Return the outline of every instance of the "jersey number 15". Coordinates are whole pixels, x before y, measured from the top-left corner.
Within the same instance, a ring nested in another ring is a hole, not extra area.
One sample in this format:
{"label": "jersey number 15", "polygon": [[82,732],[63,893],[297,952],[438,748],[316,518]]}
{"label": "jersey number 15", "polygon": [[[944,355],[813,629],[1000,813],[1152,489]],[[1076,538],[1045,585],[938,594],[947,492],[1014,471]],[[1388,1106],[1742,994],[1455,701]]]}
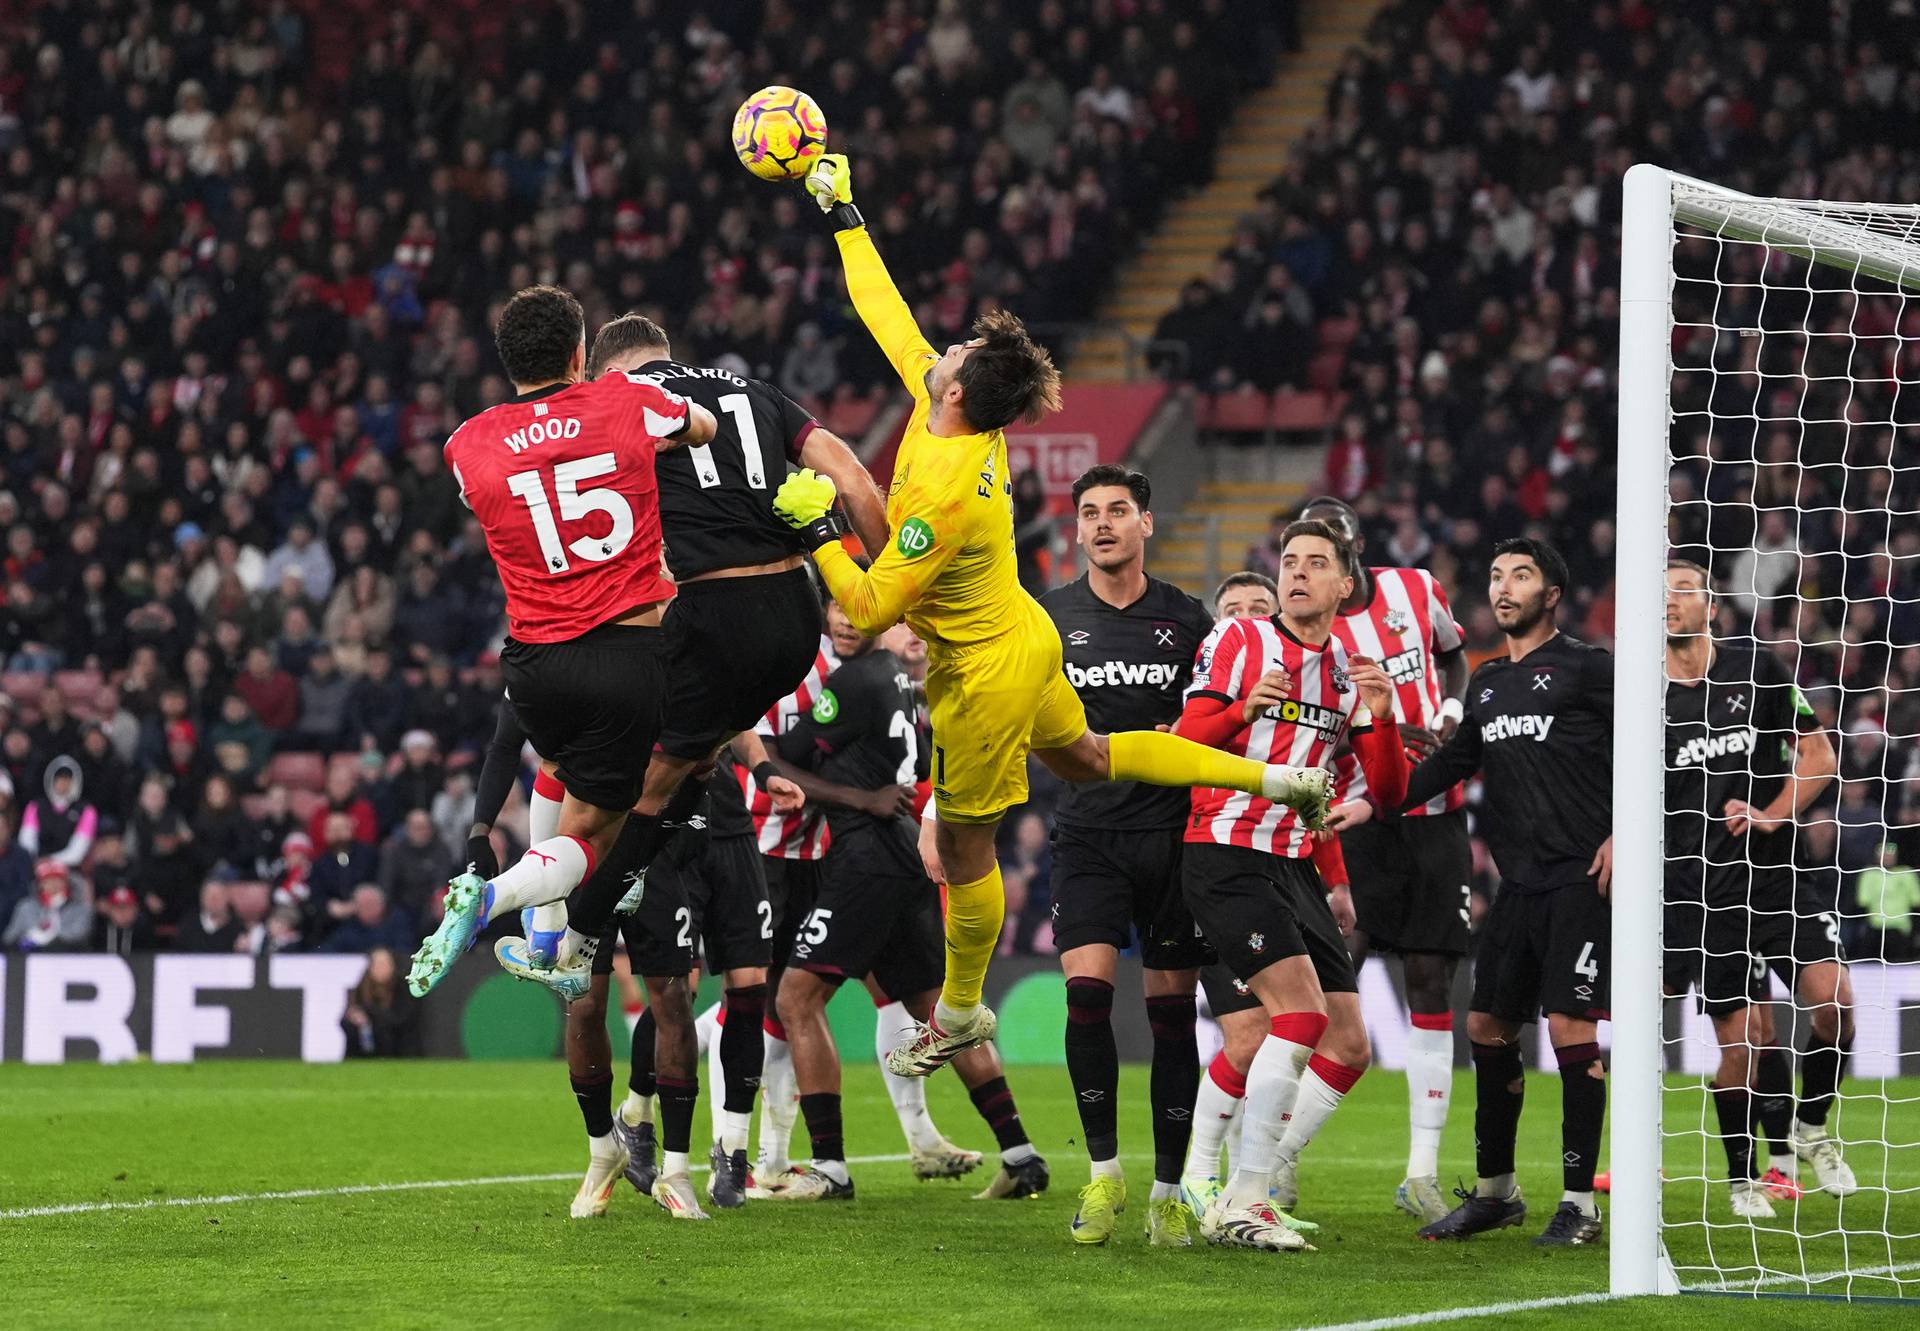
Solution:
{"label": "jersey number 15", "polygon": [[612,474],[618,466],[616,455],[609,452],[563,462],[553,467],[553,486],[560,520],[576,522],[594,513],[607,514],[611,529],[602,537],[582,536],[563,546],[545,481],[539,468],[523,471],[507,477],[507,489],[526,504],[546,571],[556,575],[572,567],[568,555],[591,562],[604,562],[620,554],[632,540],[635,528],[633,509],[625,497],[615,490],[602,487],[580,491],[580,482]]}

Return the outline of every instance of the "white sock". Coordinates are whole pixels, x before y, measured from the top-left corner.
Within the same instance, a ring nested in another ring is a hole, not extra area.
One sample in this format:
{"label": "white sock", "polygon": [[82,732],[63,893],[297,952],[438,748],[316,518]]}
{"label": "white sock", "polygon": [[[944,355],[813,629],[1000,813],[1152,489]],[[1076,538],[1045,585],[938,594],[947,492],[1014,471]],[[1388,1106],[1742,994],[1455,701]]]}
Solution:
{"label": "white sock", "polygon": [[1097,1160],[1091,1161],[1090,1174],[1091,1178],[1110,1177],[1124,1180],[1124,1174],[1118,1158],[1114,1157],[1106,1160]]}
{"label": "white sock", "polygon": [[1156,1180],[1153,1185],[1150,1197],[1150,1202],[1158,1202],[1163,1200],[1180,1198],[1180,1184],[1163,1182]]}
{"label": "white sock", "polygon": [[1478,1178],[1475,1191],[1480,1196],[1504,1199],[1512,1196],[1516,1186],[1515,1174],[1508,1173],[1497,1176]]}
{"label": "white sock", "polygon": [[1246,1115],[1244,1097],[1234,1107],[1232,1116],[1227,1126],[1225,1145],[1225,1169],[1222,1178],[1231,1177],[1238,1164],[1240,1156]]}
{"label": "white sock", "polygon": [[1286,1130],[1298,1093],[1303,1069],[1312,1052],[1310,1047],[1269,1034],[1263,1041],[1248,1070],[1245,1116],[1239,1161],[1226,1187],[1225,1203],[1230,1209],[1239,1209],[1267,1201],[1281,1137]]}
{"label": "white sock", "polygon": [[631,1127],[646,1123],[650,1124],[653,1120],[652,1097],[642,1097],[636,1092],[629,1090],[618,1111],[624,1123]]}
{"label": "white sock", "polygon": [[670,1152],[663,1153],[662,1174],[669,1176],[685,1175],[690,1172],[690,1154],[685,1152]]}
{"label": "white sock", "polygon": [[797,1087],[789,1043],[769,1033],[764,1036],[765,1048],[762,1077],[761,1122],[756,1173],[759,1178],[767,1179],[789,1168],[791,1139],[799,1111]]}
{"label": "white sock", "polygon": [[752,1116],[751,1112],[737,1112],[721,1110],[718,1140],[726,1154],[746,1150],[750,1133]]}
{"label": "white sock", "polygon": [[932,1016],[935,1024],[948,1033],[965,1030],[972,1025],[979,1011],[979,1004],[962,1009],[950,1008],[944,1001],[936,1000]]}
{"label": "white sock", "polygon": [[541,794],[537,786],[528,794],[528,833],[530,841],[535,844],[553,837],[556,833],[563,801]]}
{"label": "white sock", "polygon": [[611,1158],[619,1149],[614,1134],[610,1131],[602,1136],[589,1136],[590,1158],[592,1162],[598,1164]]}
{"label": "white sock", "polygon": [[1006,1149],[1001,1152],[1001,1157],[1003,1164],[1010,1167],[1019,1165],[1037,1156],[1037,1151],[1029,1141]]}
{"label": "white sock", "polygon": [[1301,1154],[1342,1101],[1345,1093],[1329,1084],[1311,1063],[1300,1079],[1294,1107],[1286,1130],[1280,1142],[1278,1159],[1290,1163],[1297,1162]]}
{"label": "white sock", "polygon": [[930,1150],[938,1147],[942,1138],[929,1113],[926,1100],[927,1079],[898,1076],[886,1069],[885,1060],[888,1052],[906,1039],[916,1023],[901,1002],[893,1002],[879,1009],[876,1015],[875,1051],[898,1120],[911,1150]]}
{"label": "white sock", "polygon": [[1220,1177],[1222,1145],[1243,1101],[1219,1085],[1210,1070],[1202,1076],[1194,1110],[1189,1148],[1183,1174],[1196,1177]]}
{"label": "white sock", "polygon": [[725,1128],[724,1117],[724,1073],[720,1053],[721,1046],[719,1020],[716,1014],[720,1009],[718,1004],[696,1018],[695,1026],[698,1045],[707,1062],[708,1099],[713,1141],[718,1142],[723,1139]]}
{"label": "white sock", "polygon": [[567,907],[564,899],[534,906],[530,927],[533,931],[556,933],[564,931],[568,921]]}
{"label": "white sock", "polygon": [[812,1168],[837,1183],[846,1184],[851,1179],[844,1161],[815,1159],[811,1163]]}
{"label": "white sock", "polygon": [[1438,1172],[1437,1157],[1449,1109],[1453,1076],[1454,1038],[1451,1030],[1424,1029],[1415,1025],[1408,1032],[1406,1063],[1410,1117],[1410,1143],[1406,1173],[1409,1178],[1436,1177]]}
{"label": "white sock", "polygon": [[1563,1195],[1563,1202],[1573,1202],[1579,1207],[1583,1215],[1590,1217],[1597,1216],[1598,1212],[1595,1195],[1592,1191],[1583,1192],[1565,1191]]}
{"label": "white sock", "polygon": [[489,919],[532,906],[563,900],[588,874],[590,863],[584,842],[572,836],[551,837],[533,845],[517,863],[492,880],[493,900]]}

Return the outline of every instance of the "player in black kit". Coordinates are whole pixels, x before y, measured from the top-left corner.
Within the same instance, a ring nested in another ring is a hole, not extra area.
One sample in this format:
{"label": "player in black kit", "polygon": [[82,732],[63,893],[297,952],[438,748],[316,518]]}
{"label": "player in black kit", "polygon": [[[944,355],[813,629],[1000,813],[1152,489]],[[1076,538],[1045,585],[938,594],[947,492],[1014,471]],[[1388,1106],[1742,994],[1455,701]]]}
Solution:
{"label": "player in black kit", "polygon": [[1453,1212],[1418,1231],[1425,1239],[1459,1239],[1524,1222],[1527,1206],[1515,1181],[1515,1144],[1525,1085],[1519,1039],[1523,1026],[1545,1013],[1562,1081],[1563,1200],[1536,1244],[1555,1246],[1591,1243],[1602,1233],[1592,1187],[1607,1094],[1596,1029],[1609,1003],[1611,844],[1612,656],[1558,631],[1554,616],[1569,582],[1564,559],[1546,542],[1516,537],[1496,543],[1489,590],[1496,621],[1506,638],[1507,654],[1483,663],[1470,680],[1462,722],[1451,740],[1414,770],[1402,808],[1426,801],[1477,772],[1481,774],[1486,804],[1482,826],[1503,881],[1478,949],[1468,1027],[1475,1065],[1477,1186]]}
{"label": "player in black kit", "polygon": [[[820,633],[819,603],[805,570],[802,539],[771,509],[771,499],[792,463],[832,476],[856,532],[871,550],[885,546],[884,499],[851,450],[771,385],[720,370],[690,367],[672,360],[668,336],[649,319],[631,313],[609,321],[597,333],[587,367],[590,378],[615,369],[667,385],[711,411],[719,425],[712,442],[656,462],[665,557],[679,590],[663,622],[670,650],[666,720],[635,811],[643,833],[628,842],[621,875],[646,866],[661,847],[664,825],[683,820],[700,799],[698,788],[681,789],[690,773],[709,769],[718,750],[735,734],[749,729],[803,678],[814,661]],[[542,976],[544,956],[530,956],[531,968],[501,959],[513,973],[545,982],[568,995],[582,986],[596,945],[620,899],[582,888],[568,902],[568,925],[553,973]]]}
{"label": "player in black kit", "polygon": [[[926,778],[929,752],[917,723],[917,704],[906,664],[877,638],[861,637],[833,604],[827,615],[841,661],[807,715],[776,741],[783,767],[826,812],[831,836],[815,907],[798,931],[778,993],[779,1016],[790,1042],[801,1108],[812,1143],[813,1162],[773,1196],[792,1202],[852,1198],[854,1186],[846,1167],[838,1058],[825,1006],[845,980],[872,980],[886,998],[901,1001],[915,1020],[925,1021],[941,986],[946,961],[939,892],[923,870],[913,816],[917,782]],[[965,1050],[951,1062],[1002,1148],[1002,1170],[981,1197],[1021,1198],[1045,1191],[1048,1170],[1026,1135],[996,1050],[989,1041]]]}
{"label": "player in black kit", "polygon": [[[1069,1229],[1076,1243],[1107,1242],[1126,1197],[1117,1137],[1118,1056],[1112,1022],[1116,957],[1138,939],[1146,1007],[1154,1044],[1150,1090],[1156,1167],[1146,1232],[1157,1246],[1190,1243],[1179,1186],[1199,1078],[1194,993],[1199,969],[1213,954],[1196,929],[1180,886],[1180,853],[1190,795],[1183,789],[1107,783],[1069,786],[1056,811],[1052,848],[1052,935],[1066,978],[1065,1051],[1093,1172]],[[1089,725],[1102,733],[1150,729],[1178,721],[1195,656],[1214,623],[1203,604],[1176,587],[1144,573],[1144,549],[1153,527],[1148,477],[1122,467],[1102,464],[1084,473],[1073,486],[1078,542],[1088,559],[1086,575],[1040,598],[1064,642],[1064,670],[1087,710]]]}
{"label": "player in black kit", "polygon": [[[1745,1219],[1773,1218],[1768,1188],[1785,1197],[1797,1196],[1795,1157],[1812,1164],[1821,1188],[1837,1197],[1855,1192],[1858,1184],[1825,1126],[1852,1039],[1852,996],[1834,900],[1816,900],[1798,890],[1793,862],[1795,817],[1818,797],[1837,773],[1836,755],[1823,727],[1780,660],[1754,642],[1722,643],[1711,638],[1712,596],[1704,567],[1674,559],[1667,566],[1664,979],[1670,995],[1695,987],[1721,1046],[1721,1063],[1710,1089],[1728,1158],[1733,1210]],[[1778,975],[1809,1015],[1813,1041],[1803,1060],[1803,1093],[1796,1113],[1786,1053],[1773,1042],[1768,971]],[[1758,1117],[1775,1144],[1767,1180],[1757,1179],[1753,1122]]]}

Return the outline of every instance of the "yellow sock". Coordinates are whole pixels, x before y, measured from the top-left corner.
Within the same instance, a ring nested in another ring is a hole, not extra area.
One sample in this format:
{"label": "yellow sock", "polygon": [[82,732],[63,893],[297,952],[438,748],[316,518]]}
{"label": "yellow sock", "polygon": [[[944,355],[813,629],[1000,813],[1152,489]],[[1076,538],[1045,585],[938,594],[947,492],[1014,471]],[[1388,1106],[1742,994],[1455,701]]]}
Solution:
{"label": "yellow sock", "polygon": [[1136,781],[1162,786],[1206,786],[1260,794],[1264,765],[1251,759],[1229,754],[1174,734],[1158,731],[1118,732],[1108,736],[1111,780]]}
{"label": "yellow sock", "polygon": [[970,883],[950,883],[947,888],[945,933],[946,967],[940,1001],[951,1009],[973,1008],[981,1003],[984,976],[999,938],[1005,914],[1004,885],[997,861],[985,877]]}

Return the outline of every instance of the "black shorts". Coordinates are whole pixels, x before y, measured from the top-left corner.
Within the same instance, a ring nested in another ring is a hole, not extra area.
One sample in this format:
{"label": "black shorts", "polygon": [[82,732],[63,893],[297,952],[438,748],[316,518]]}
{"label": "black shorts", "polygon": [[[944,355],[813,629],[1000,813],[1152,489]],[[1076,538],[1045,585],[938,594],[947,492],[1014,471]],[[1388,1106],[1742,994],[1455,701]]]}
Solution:
{"label": "black shorts", "polygon": [[616,940],[624,941],[631,968],[636,977],[666,978],[686,976],[694,967],[697,920],[684,895],[680,879],[672,873],[657,874],[658,862],[648,870],[640,904],[631,916],[615,915],[602,939],[594,958],[593,973],[611,973]]}
{"label": "black shorts", "polygon": [[537,752],[556,764],[559,776],[573,797],[603,809],[628,811],[637,799],[660,731],[666,692],[667,634],[657,627],[609,624],[562,643],[527,644],[508,639],[500,655],[507,697],[516,719]]}
{"label": "black shorts", "polygon": [[663,751],[681,758],[706,758],[721,741],[752,727],[807,676],[818,654],[823,623],[819,599],[804,567],[775,574],[684,583],[662,623],[671,644],[666,721],[658,742]]}
{"label": "black shorts", "polygon": [[1163,970],[1195,969],[1213,960],[1213,952],[1196,928],[1180,885],[1183,827],[1141,831],[1097,830],[1059,823],[1052,835],[1052,933],[1056,952],[1102,943],[1123,950],[1132,945],[1137,932],[1142,967]]}
{"label": "black shorts", "polygon": [[816,905],[800,924],[787,965],[834,979],[863,979],[870,975],[889,998],[903,999],[941,987],[945,972],[944,929],[938,890],[924,875],[907,873],[882,861],[846,851],[837,843],[825,862]]}
{"label": "black shorts", "polygon": [[762,867],[772,919],[771,954],[775,965],[784,966],[792,951],[799,930],[811,914],[817,902],[822,861],[762,855]]}
{"label": "black shorts", "polygon": [[[737,968],[765,967],[770,963],[773,934],[772,913],[758,847],[750,836],[683,835],[676,838],[648,870],[648,891],[665,879],[690,910],[701,945],[705,970],[713,975]],[[674,854],[674,847],[684,841],[686,853]]]}
{"label": "black shorts", "polygon": [[1214,1014],[1259,1005],[1250,993],[1242,995],[1233,980],[1247,981],[1264,968],[1290,957],[1304,955],[1310,960],[1323,992],[1357,992],[1357,977],[1343,939],[1328,906],[1325,888],[1311,859],[1278,856],[1251,848],[1188,842],[1184,848],[1182,867],[1183,890],[1195,921],[1220,958],[1202,974]]}
{"label": "black shorts", "polygon": [[1437,815],[1375,819],[1344,832],[1340,839],[1359,930],[1374,950],[1465,955],[1469,951],[1472,851],[1463,809]]}
{"label": "black shorts", "polygon": [[1745,906],[1709,907],[1693,901],[1669,901],[1664,910],[1663,981],[1668,992],[1676,996],[1695,988],[1702,1012],[1714,1019],[1729,1017],[1748,1005],[1771,1000],[1768,973],[1778,976],[1790,993],[1796,991],[1801,970],[1819,963],[1845,961],[1837,912],[1803,899],[1792,911],[1755,910]]}
{"label": "black shorts", "polygon": [[1543,1012],[1593,1021],[1609,1017],[1611,914],[1609,902],[1590,881],[1537,892],[1525,892],[1502,887],[1488,913],[1476,956],[1471,1008],[1520,1025],[1533,1021]]}

